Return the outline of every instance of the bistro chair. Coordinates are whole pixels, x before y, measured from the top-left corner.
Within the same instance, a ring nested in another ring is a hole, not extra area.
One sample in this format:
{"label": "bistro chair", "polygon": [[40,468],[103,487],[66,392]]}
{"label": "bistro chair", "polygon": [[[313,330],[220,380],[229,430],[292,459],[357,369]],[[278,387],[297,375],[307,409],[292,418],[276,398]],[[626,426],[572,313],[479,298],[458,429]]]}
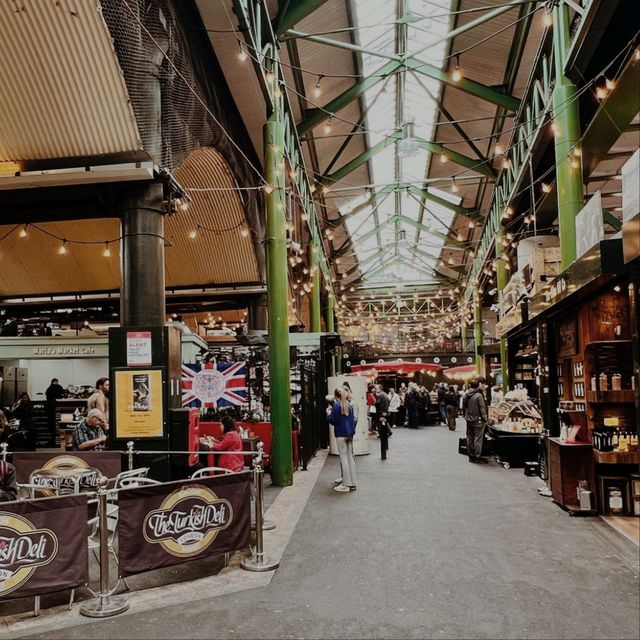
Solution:
{"label": "bistro chair", "polygon": [[141,467],[118,473],[113,480],[113,488],[117,489],[121,487],[123,482],[127,479],[134,478],[146,478],[147,475],[150,469],[149,467]]}
{"label": "bistro chair", "polygon": [[216,466],[209,466],[196,470],[190,477],[190,479],[196,479],[213,475],[220,474],[220,475],[231,474],[234,472],[229,469],[225,468]]}
{"label": "bistro chair", "polygon": [[[92,499],[87,502],[90,507],[95,507],[95,515],[87,521],[88,533],[88,547],[90,551],[94,556],[99,567],[100,561],[98,551],[100,547],[99,508],[98,499]],[[107,502],[107,545],[108,551],[113,555],[117,568],[119,565],[115,545],[119,512],[117,505]],[[121,579],[128,591],[128,586],[124,578],[119,578],[113,591],[115,591]]]}
{"label": "bistro chair", "polygon": [[132,488],[161,484],[161,481],[156,480],[151,478],[140,476],[130,477],[122,478],[118,487],[119,489]]}

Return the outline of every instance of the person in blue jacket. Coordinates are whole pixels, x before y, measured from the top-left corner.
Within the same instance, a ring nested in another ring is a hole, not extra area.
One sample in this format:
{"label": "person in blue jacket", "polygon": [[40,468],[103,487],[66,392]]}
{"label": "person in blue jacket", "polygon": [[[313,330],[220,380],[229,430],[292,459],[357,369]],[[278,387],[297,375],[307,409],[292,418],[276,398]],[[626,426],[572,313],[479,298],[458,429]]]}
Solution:
{"label": "person in blue jacket", "polygon": [[334,434],[336,438],[342,472],[342,483],[335,487],[333,491],[342,492],[356,491],[356,477],[355,460],[353,450],[353,438],[355,434],[355,423],[353,406],[348,399],[348,391],[343,388],[336,390],[336,396],[328,418],[329,422],[334,428]]}

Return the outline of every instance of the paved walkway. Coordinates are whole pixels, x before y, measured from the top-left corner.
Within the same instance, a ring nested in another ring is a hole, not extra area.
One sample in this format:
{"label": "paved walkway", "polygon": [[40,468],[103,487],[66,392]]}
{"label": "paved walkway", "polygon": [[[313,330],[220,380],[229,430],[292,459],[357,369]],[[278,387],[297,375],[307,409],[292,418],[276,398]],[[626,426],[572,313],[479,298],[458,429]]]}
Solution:
{"label": "paved walkway", "polygon": [[398,428],[391,439],[388,460],[380,461],[377,440],[371,439],[371,455],[358,457],[358,491],[343,495],[331,491],[338,467],[337,458],[328,458],[272,582],[266,587],[177,606],[166,607],[105,620],[37,637],[94,638],[639,638],[637,549],[597,519],[573,518],[535,491],[541,482],[515,469],[507,470],[497,465],[472,465],[457,453],[457,434],[436,426],[413,431]]}

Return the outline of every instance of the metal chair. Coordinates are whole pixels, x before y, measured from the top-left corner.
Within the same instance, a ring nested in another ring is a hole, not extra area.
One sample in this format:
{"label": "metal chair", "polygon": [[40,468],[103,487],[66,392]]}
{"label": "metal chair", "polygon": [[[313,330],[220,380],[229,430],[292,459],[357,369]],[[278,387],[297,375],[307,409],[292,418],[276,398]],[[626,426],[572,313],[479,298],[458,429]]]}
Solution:
{"label": "metal chair", "polygon": [[130,477],[122,478],[119,485],[118,489],[133,488],[143,486],[147,486],[159,484],[162,484],[161,481],[146,477],[140,477],[136,476],[134,477]]}
{"label": "metal chair", "polygon": [[117,489],[121,487],[124,480],[130,478],[145,478],[147,475],[150,469],[149,467],[141,467],[118,473],[113,480],[114,483],[113,488]]}
{"label": "metal chair", "polygon": [[[88,546],[89,550],[94,556],[99,566],[100,560],[98,552],[100,547],[99,508],[99,504],[97,499],[87,500],[87,504],[96,507],[96,515],[91,518],[87,521],[88,533]],[[109,552],[113,555],[116,565],[119,566],[117,555],[114,544],[116,539],[119,510],[117,505],[109,502],[107,504],[107,547]],[[120,577],[113,590],[115,591],[120,581]],[[127,581],[122,578],[126,588],[128,589]]]}
{"label": "metal chair", "polygon": [[221,467],[215,466],[210,466],[199,469],[193,473],[190,477],[190,479],[196,479],[209,476],[214,475],[219,472],[223,475],[235,473],[229,469]]}
{"label": "metal chair", "polygon": [[[18,493],[18,499],[34,499],[37,497],[48,497],[52,491],[54,495],[58,495],[58,488],[57,483],[52,482],[47,484],[39,483],[38,484],[32,483],[17,483]],[[36,493],[47,494],[37,496]]]}

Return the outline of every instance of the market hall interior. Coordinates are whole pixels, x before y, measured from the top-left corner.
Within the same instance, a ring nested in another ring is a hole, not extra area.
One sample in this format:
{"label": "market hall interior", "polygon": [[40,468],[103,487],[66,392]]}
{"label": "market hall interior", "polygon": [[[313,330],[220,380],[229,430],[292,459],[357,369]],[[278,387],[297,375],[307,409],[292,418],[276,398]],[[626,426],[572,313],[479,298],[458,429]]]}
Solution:
{"label": "market hall interior", "polygon": [[[228,630],[202,622],[188,634],[229,633],[289,635],[446,637],[635,637],[640,522],[640,20],[632,0],[98,0],[0,1],[0,96],[0,462],[0,633],[17,637],[55,632],[124,634],[133,615],[150,635],[182,615],[173,606],[188,599],[199,616],[206,606],[229,615]],[[289,599],[314,622],[309,628],[276,618]],[[229,603],[238,601],[267,616],[241,616]],[[352,620],[346,604],[350,590],[357,592]],[[552,593],[568,602],[548,616],[553,600]],[[455,626],[445,596],[456,602]]]}

